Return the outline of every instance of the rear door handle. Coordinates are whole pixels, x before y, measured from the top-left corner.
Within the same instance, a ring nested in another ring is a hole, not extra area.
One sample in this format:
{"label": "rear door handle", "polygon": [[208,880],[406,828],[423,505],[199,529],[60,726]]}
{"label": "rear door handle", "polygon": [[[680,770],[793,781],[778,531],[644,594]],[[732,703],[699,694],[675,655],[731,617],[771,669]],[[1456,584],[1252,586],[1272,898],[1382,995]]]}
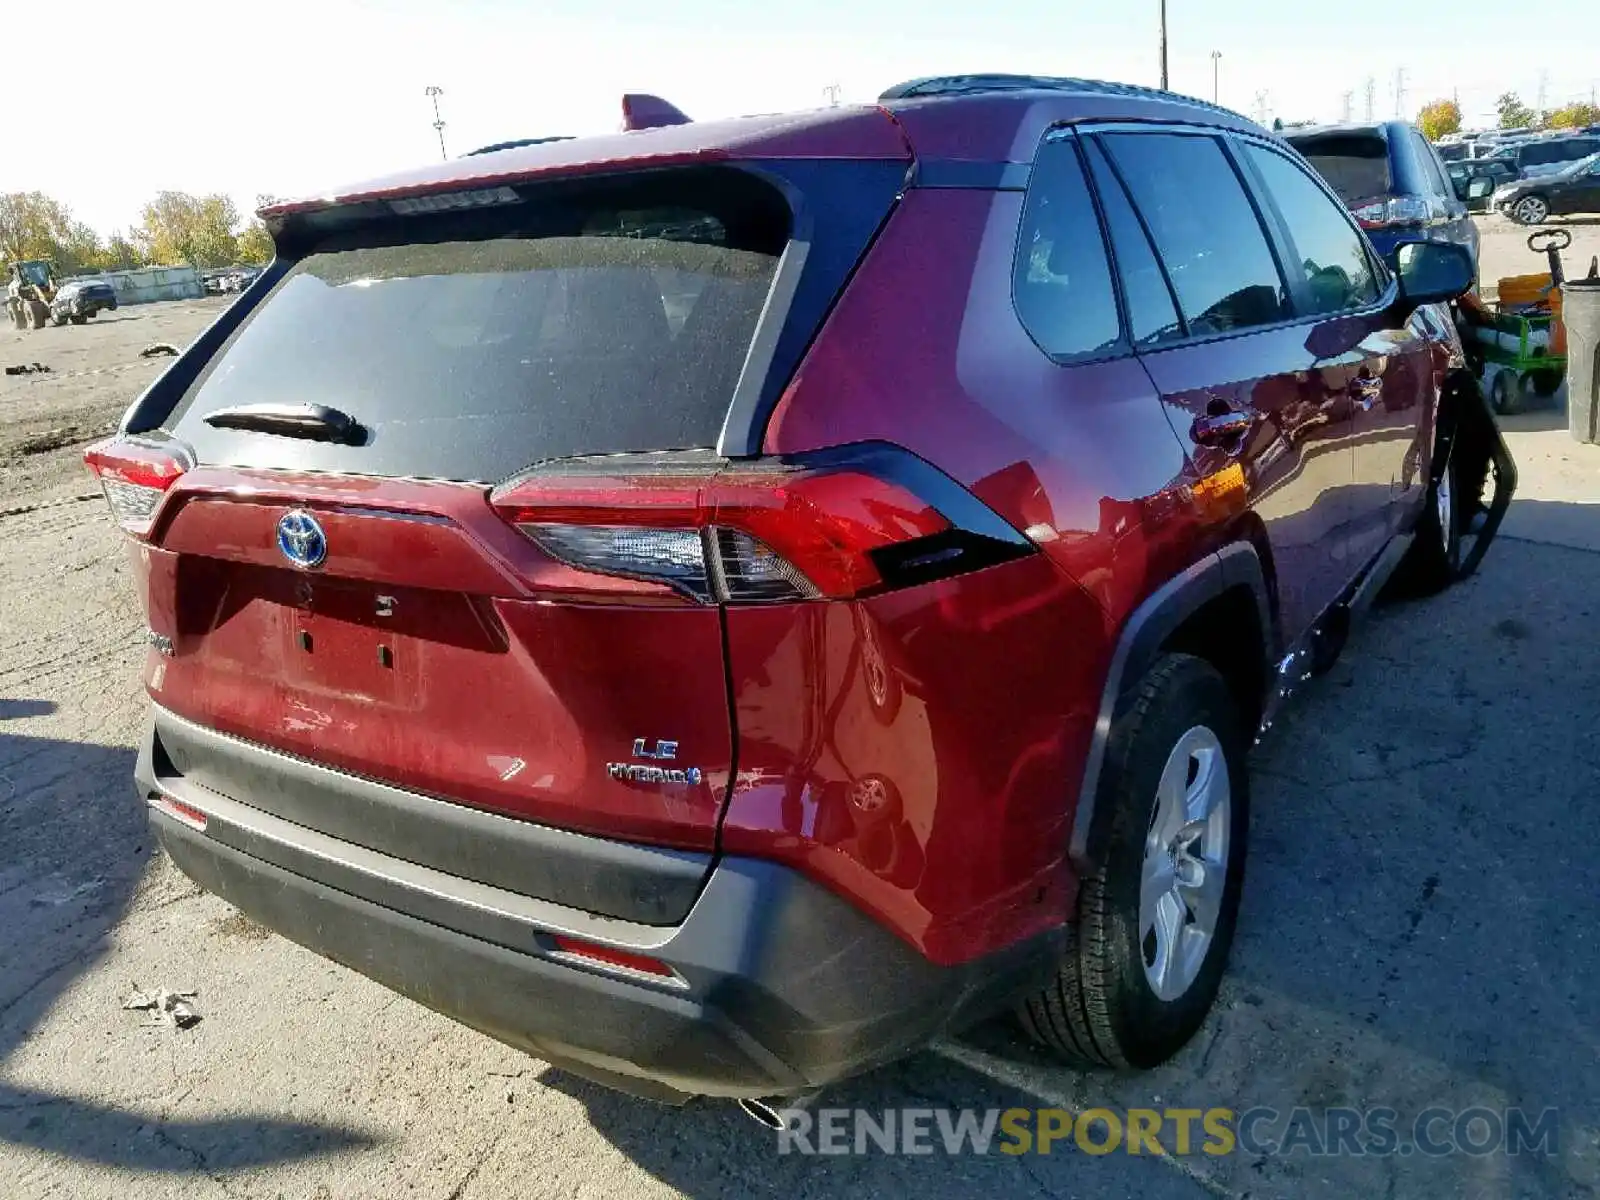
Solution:
{"label": "rear door handle", "polygon": [[1191,427],[1191,437],[1199,445],[1216,446],[1231,442],[1243,436],[1251,426],[1253,418],[1249,413],[1236,410],[1212,412],[1195,420]]}

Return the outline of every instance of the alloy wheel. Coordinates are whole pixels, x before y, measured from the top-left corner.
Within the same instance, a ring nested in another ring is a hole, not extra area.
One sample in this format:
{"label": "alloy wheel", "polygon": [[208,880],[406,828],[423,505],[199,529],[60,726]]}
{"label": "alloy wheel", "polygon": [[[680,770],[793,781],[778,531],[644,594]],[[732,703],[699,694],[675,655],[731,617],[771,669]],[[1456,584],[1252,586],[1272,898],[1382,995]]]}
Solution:
{"label": "alloy wheel", "polygon": [[1210,727],[1196,726],[1182,736],[1171,752],[1160,777],[1141,870],[1139,909],[1140,953],[1147,981],[1159,1000],[1172,1001],[1184,995],[1200,973],[1215,934],[1225,892],[1228,869],[1231,791],[1227,761],[1220,739]]}
{"label": "alloy wheel", "polygon": [[1454,526],[1452,472],[1447,466],[1438,479],[1435,489],[1435,501],[1437,521],[1445,555],[1450,556]]}
{"label": "alloy wheel", "polygon": [[1513,210],[1514,215],[1524,224],[1537,224],[1543,222],[1547,217],[1549,212],[1547,203],[1541,198],[1534,196],[1529,196],[1517,202]]}

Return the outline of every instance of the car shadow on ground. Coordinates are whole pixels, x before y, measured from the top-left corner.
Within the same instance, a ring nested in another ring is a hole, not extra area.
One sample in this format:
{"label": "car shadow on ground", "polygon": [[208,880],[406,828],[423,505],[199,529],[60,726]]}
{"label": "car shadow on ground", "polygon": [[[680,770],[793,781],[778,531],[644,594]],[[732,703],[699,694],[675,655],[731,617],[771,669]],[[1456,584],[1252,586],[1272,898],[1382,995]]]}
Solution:
{"label": "car shadow on ground", "polygon": [[[964,1156],[914,1160],[872,1153],[825,1161],[777,1154],[776,1139],[726,1103],[695,1102],[679,1112],[628,1099],[551,1069],[542,1081],[582,1100],[595,1127],[632,1160],[691,1197],[763,1190],[904,1194],[916,1186],[943,1195],[1135,1194],[1212,1195],[1600,1195],[1594,1155],[1600,1113],[1591,1078],[1600,1042],[1600,947],[1592,917],[1600,870],[1587,829],[1600,770],[1600,671],[1594,670],[1593,619],[1600,616],[1600,553],[1503,538],[1477,576],[1428,601],[1386,602],[1357,630],[1344,657],[1296,703],[1253,755],[1253,828],[1244,909],[1224,990],[1206,1027],[1171,1063],[1146,1074],[1078,1072],[1029,1044],[1012,1021],[998,1018],[914,1058],[827,1090],[824,1107],[1164,1107],[1396,1110],[1403,1139],[1428,1108],[1522,1110],[1532,1121],[1554,1109],[1559,1133],[1544,1153],[1320,1158],[1299,1154],[1156,1160],[1062,1150],[1053,1157]],[[1529,537],[1600,516],[1593,506],[1543,503],[1532,513]]]}
{"label": "car shadow on ground", "polygon": [[[0,964],[0,1142],[84,1162],[143,1170],[211,1173],[287,1161],[370,1143],[370,1137],[344,1128],[302,1123],[264,1115],[218,1120],[168,1121],[156,1114],[163,1084],[153,1080],[151,1094],[128,1106],[57,1093],[28,1083],[27,1048],[32,1032],[49,1020],[52,1008],[107,951],[155,849],[131,781],[135,755],[130,749],[17,735],[0,728]],[[0,698],[0,721],[47,715],[56,706],[50,701]],[[103,1005],[117,1020],[141,1015],[121,1011],[122,994],[107,993]],[[94,1055],[98,1029],[85,1029],[80,1053]]]}

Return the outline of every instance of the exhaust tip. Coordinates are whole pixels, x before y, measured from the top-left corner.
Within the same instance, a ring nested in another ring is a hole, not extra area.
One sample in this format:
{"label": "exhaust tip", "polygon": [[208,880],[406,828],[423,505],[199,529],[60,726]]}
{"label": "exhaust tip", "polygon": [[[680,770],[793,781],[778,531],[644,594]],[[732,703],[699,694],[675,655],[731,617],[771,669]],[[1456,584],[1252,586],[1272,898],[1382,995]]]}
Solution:
{"label": "exhaust tip", "polygon": [[786,1126],[781,1112],[771,1101],[759,1098],[741,1098],[737,1102],[739,1108],[747,1115],[760,1124],[769,1129],[780,1130]]}

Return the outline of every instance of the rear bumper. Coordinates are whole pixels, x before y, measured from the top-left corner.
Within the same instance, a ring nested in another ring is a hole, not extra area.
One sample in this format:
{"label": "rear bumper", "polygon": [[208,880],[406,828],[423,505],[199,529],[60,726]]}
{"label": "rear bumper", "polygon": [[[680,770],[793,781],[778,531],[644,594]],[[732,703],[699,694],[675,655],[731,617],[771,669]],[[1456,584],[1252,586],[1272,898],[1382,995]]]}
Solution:
{"label": "rear bumper", "polygon": [[[151,822],[170,857],[189,877],[279,933],[458,1021],[587,1078],[648,1098],[679,1103],[693,1095],[763,1096],[797,1093],[900,1057],[943,1031],[995,1011],[1045,978],[1060,950],[1057,933],[959,967],[938,967],[855,908],[788,868],[755,859],[720,859],[686,918],[671,927],[610,919],[457,877],[335,839],[219,794],[198,797],[190,788],[181,801],[208,816],[203,832],[152,805]],[[658,959],[676,973],[669,981],[575,961],[555,945],[562,934]],[[142,748],[135,780],[144,799],[165,794],[153,764],[154,733]]]}

